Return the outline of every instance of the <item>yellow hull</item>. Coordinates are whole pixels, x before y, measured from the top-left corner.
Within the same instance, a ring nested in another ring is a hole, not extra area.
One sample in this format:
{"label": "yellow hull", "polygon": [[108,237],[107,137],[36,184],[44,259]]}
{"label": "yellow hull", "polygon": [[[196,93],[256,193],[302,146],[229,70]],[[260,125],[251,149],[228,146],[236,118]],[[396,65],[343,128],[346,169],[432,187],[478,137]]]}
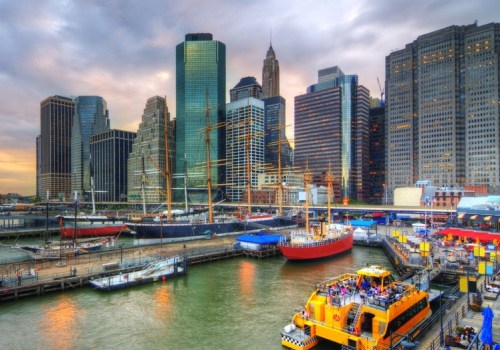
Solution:
{"label": "yellow hull", "polygon": [[[292,349],[310,349],[316,345],[319,339],[324,339],[356,349],[386,349],[402,340],[401,335],[410,333],[431,314],[427,292],[417,290],[414,286],[394,281],[388,274],[360,275],[358,270],[358,276],[352,275],[344,275],[320,285],[310,297],[303,311],[293,316],[292,325],[287,326],[282,334],[282,345]],[[386,289],[392,288],[400,291],[395,298],[386,298],[382,293],[372,296],[368,296],[358,290],[362,281],[368,278],[374,283],[378,282]],[[352,278],[356,278],[357,289],[352,288],[350,293],[332,295],[332,291],[339,284],[353,283]]]}

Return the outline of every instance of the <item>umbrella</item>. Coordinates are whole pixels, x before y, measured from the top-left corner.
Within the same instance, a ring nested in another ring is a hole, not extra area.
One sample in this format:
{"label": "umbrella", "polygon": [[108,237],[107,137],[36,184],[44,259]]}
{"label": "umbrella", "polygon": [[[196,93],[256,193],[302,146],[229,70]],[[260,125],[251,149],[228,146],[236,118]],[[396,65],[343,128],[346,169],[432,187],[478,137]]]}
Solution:
{"label": "umbrella", "polygon": [[482,313],[483,317],[482,330],[480,338],[483,344],[487,344],[491,346],[493,344],[492,325],[492,320],[494,316],[492,310],[488,305],[487,307],[485,307]]}

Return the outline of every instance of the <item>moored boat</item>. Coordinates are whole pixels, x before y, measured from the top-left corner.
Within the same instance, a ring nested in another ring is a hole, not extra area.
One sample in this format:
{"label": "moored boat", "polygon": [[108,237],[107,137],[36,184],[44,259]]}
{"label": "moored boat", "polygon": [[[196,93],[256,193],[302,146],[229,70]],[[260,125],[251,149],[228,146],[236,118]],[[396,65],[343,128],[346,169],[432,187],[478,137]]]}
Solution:
{"label": "moored boat", "polygon": [[165,280],[172,277],[186,274],[187,270],[187,261],[185,257],[181,256],[176,256],[150,263],[140,270],[132,272],[118,274],[96,279],[90,280],[88,284],[100,290],[107,291],[119,289],[138,285],[142,284],[155,282],[161,280]]}
{"label": "moored boat", "polygon": [[106,237],[117,236],[123,233],[130,233],[128,226],[124,223],[122,219],[114,218],[110,218],[106,216],[92,214],[88,215],[80,211],[76,216],[64,215],[55,216],[62,222],[61,233],[62,238],[70,239],[79,238]]}
{"label": "moored boat", "polygon": [[286,326],[281,334],[281,341],[283,346],[293,349],[310,349],[317,345],[320,340],[324,339],[352,349],[389,349],[394,347],[403,340],[412,340],[411,336],[418,332],[418,328],[431,314],[429,295],[426,291],[420,290],[411,284],[395,280],[390,271],[379,266],[371,266],[358,270],[356,274],[345,274],[320,283],[309,298],[302,312],[296,313],[292,319],[292,323]]}
{"label": "moored boat", "polygon": [[352,249],[353,245],[353,229],[351,225],[347,224],[330,224],[327,228],[323,221],[320,226],[312,228],[312,233],[301,231],[291,233],[289,240],[281,241],[278,246],[285,257],[290,260],[308,260],[319,259],[329,257],[346,252]]}

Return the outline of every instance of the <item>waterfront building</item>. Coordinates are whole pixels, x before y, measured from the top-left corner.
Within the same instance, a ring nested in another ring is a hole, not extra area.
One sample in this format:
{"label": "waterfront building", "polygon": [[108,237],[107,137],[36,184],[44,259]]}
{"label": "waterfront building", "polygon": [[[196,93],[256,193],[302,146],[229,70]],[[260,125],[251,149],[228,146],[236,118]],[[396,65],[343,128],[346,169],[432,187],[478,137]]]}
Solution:
{"label": "waterfront building", "polygon": [[226,179],[227,183],[226,194],[229,199],[234,202],[241,202],[243,192],[248,192],[248,182],[250,177],[250,186],[252,189],[258,185],[258,175],[264,173],[264,102],[253,97],[249,97],[229,103],[226,108]]}
{"label": "waterfront building", "polygon": [[379,106],[377,107],[370,108],[369,113],[369,179],[368,187],[369,189],[369,195],[368,202],[374,204],[389,204],[388,192],[385,191],[385,108],[379,104]]}
{"label": "waterfront building", "polygon": [[112,129],[98,134],[92,135],[90,140],[91,170],[93,173],[95,196],[96,201],[114,202],[127,201],[128,175],[128,160],[129,154],[132,150],[133,142],[137,134],[133,132]]}
{"label": "waterfront building", "polygon": [[259,84],[254,77],[243,77],[235,87],[230,90],[230,102],[234,102],[238,100],[245,99],[252,97],[258,99],[262,99],[262,88]]}
{"label": "waterfront building", "polygon": [[265,58],[263,62],[262,77],[262,83],[263,93],[262,98],[265,99],[271,97],[280,96],[280,91],[279,87],[280,83],[279,76],[279,63],[277,59],[274,51],[271,44]]}
{"label": "waterfront building", "polygon": [[[304,171],[309,168],[313,175],[313,183],[320,185],[325,183],[325,176],[328,170],[332,171],[334,178],[333,185],[335,201],[347,198],[363,201],[368,198],[369,126],[369,91],[363,86],[358,84],[358,75],[344,75],[341,70],[337,69],[321,70],[318,76],[318,83],[310,86],[306,94],[295,97],[295,136],[294,165]],[[325,78],[330,76],[332,80]]]}
{"label": "waterfront building", "polygon": [[67,199],[71,192],[71,133],[73,122],[73,116],[75,112],[75,103],[71,98],[55,95],[47,98],[42,101],[40,105],[40,133],[38,145],[39,145],[39,151],[37,155],[39,162],[37,167],[39,183],[37,186],[37,196],[45,200],[48,191],[50,199]]}
{"label": "waterfront building", "polygon": [[480,26],[475,23],[470,25],[448,27],[420,36],[400,50],[395,51],[386,57],[386,123],[387,137],[386,182],[390,190],[414,183],[419,179],[429,179],[437,186],[487,185],[491,193],[500,191],[500,125],[498,101],[500,97],[498,59],[500,48],[500,24],[492,23]]}
{"label": "waterfront building", "polygon": [[[303,189],[304,185],[303,176],[305,175],[296,172],[289,169],[285,169],[282,174],[281,178],[282,184],[282,203],[287,204],[294,205],[298,204],[299,199],[298,197],[299,189]],[[266,172],[258,176],[258,191],[255,191],[255,202],[263,203],[267,203],[275,205],[277,202],[277,185],[279,182],[278,174],[275,172]]]}
{"label": "waterfront building", "polygon": [[166,184],[164,175],[166,167],[165,120],[169,121],[170,117],[166,105],[166,99],[159,96],[154,96],[147,100],[137,134],[132,146],[132,150],[128,157],[128,189],[127,194],[129,201],[134,202],[158,203],[162,203],[166,201],[165,192]]}
{"label": "waterfront building", "polygon": [[[210,149],[212,193],[218,195],[223,195],[225,179],[225,168],[223,162],[216,162],[225,158],[225,139],[226,75],[226,48],[224,43],[212,39],[212,34],[202,33],[185,35],[185,41],[177,45],[176,50],[176,131],[175,135],[176,147],[175,166],[178,171],[183,170],[191,200],[205,203],[207,199],[206,185],[207,181],[206,168],[207,164],[205,131],[210,127]],[[184,188],[184,178],[178,178],[175,187],[179,189]],[[180,199],[184,198],[183,190],[176,190],[174,196]]]}
{"label": "waterfront building", "polygon": [[80,198],[90,199],[90,137],[94,134],[103,132],[110,129],[109,114],[106,101],[101,96],[78,96],[75,100],[75,108],[71,133],[71,191]]}

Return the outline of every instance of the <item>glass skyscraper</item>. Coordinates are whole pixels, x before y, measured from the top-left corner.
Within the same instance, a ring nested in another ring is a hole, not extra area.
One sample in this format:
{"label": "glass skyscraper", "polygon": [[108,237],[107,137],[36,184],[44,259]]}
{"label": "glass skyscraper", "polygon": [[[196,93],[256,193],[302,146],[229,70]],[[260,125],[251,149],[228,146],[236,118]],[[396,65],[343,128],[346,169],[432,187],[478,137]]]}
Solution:
{"label": "glass skyscraper", "polygon": [[90,146],[90,150],[92,157],[92,163],[95,189],[99,191],[95,193],[96,201],[114,202],[123,201],[127,201],[127,182],[128,160],[136,134],[133,132],[118,130],[111,130],[91,136]]}
{"label": "glass skyscraper", "polygon": [[[295,142],[294,165],[304,170],[308,167],[313,173],[313,181],[318,184],[324,184],[324,175],[329,169],[333,172],[335,197],[365,200],[368,196],[367,185],[368,181],[369,143],[369,91],[363,86],[358,84],[358,75],[344,75],[338,67],[319,71],[318,83],[309,87],[306,94],[295,97]],[[339,73],[332,75],[331,70]],[[322,73],[328,71],[328,76]]]}
{"label": "glass skyscraper", "polygon": [[[225,181],[225,166],[217,161],[225,159],[225,124],[226,88],[226,49],[223,43],[213,40],[211,34],[205,33],[198,33],[185,35],[185,41],[177,45],[176,50],[176,154],[175,165],[176,171],[186,177],[190,199],[197,201],[206,201],[207,168],[206,145],[206,136],[205,131],[210,127],[209,133],[212,189],[213,194],[222,195],[224,189],[222,187]],[[179,189],[184,186],[184,180],[177,177],[174,196],[181,200]]]}
{"label": "glass skyscraper", "polygon": [[79,198],[90,198],[90,160],[90,141],[91,135],[103,132],[109,130],[109,115],[106,102],[102,97],[96,96],[80,96],[75,99],[75,112],[73,120],[71,139],[71,188],[73,192],[76,191]]}

